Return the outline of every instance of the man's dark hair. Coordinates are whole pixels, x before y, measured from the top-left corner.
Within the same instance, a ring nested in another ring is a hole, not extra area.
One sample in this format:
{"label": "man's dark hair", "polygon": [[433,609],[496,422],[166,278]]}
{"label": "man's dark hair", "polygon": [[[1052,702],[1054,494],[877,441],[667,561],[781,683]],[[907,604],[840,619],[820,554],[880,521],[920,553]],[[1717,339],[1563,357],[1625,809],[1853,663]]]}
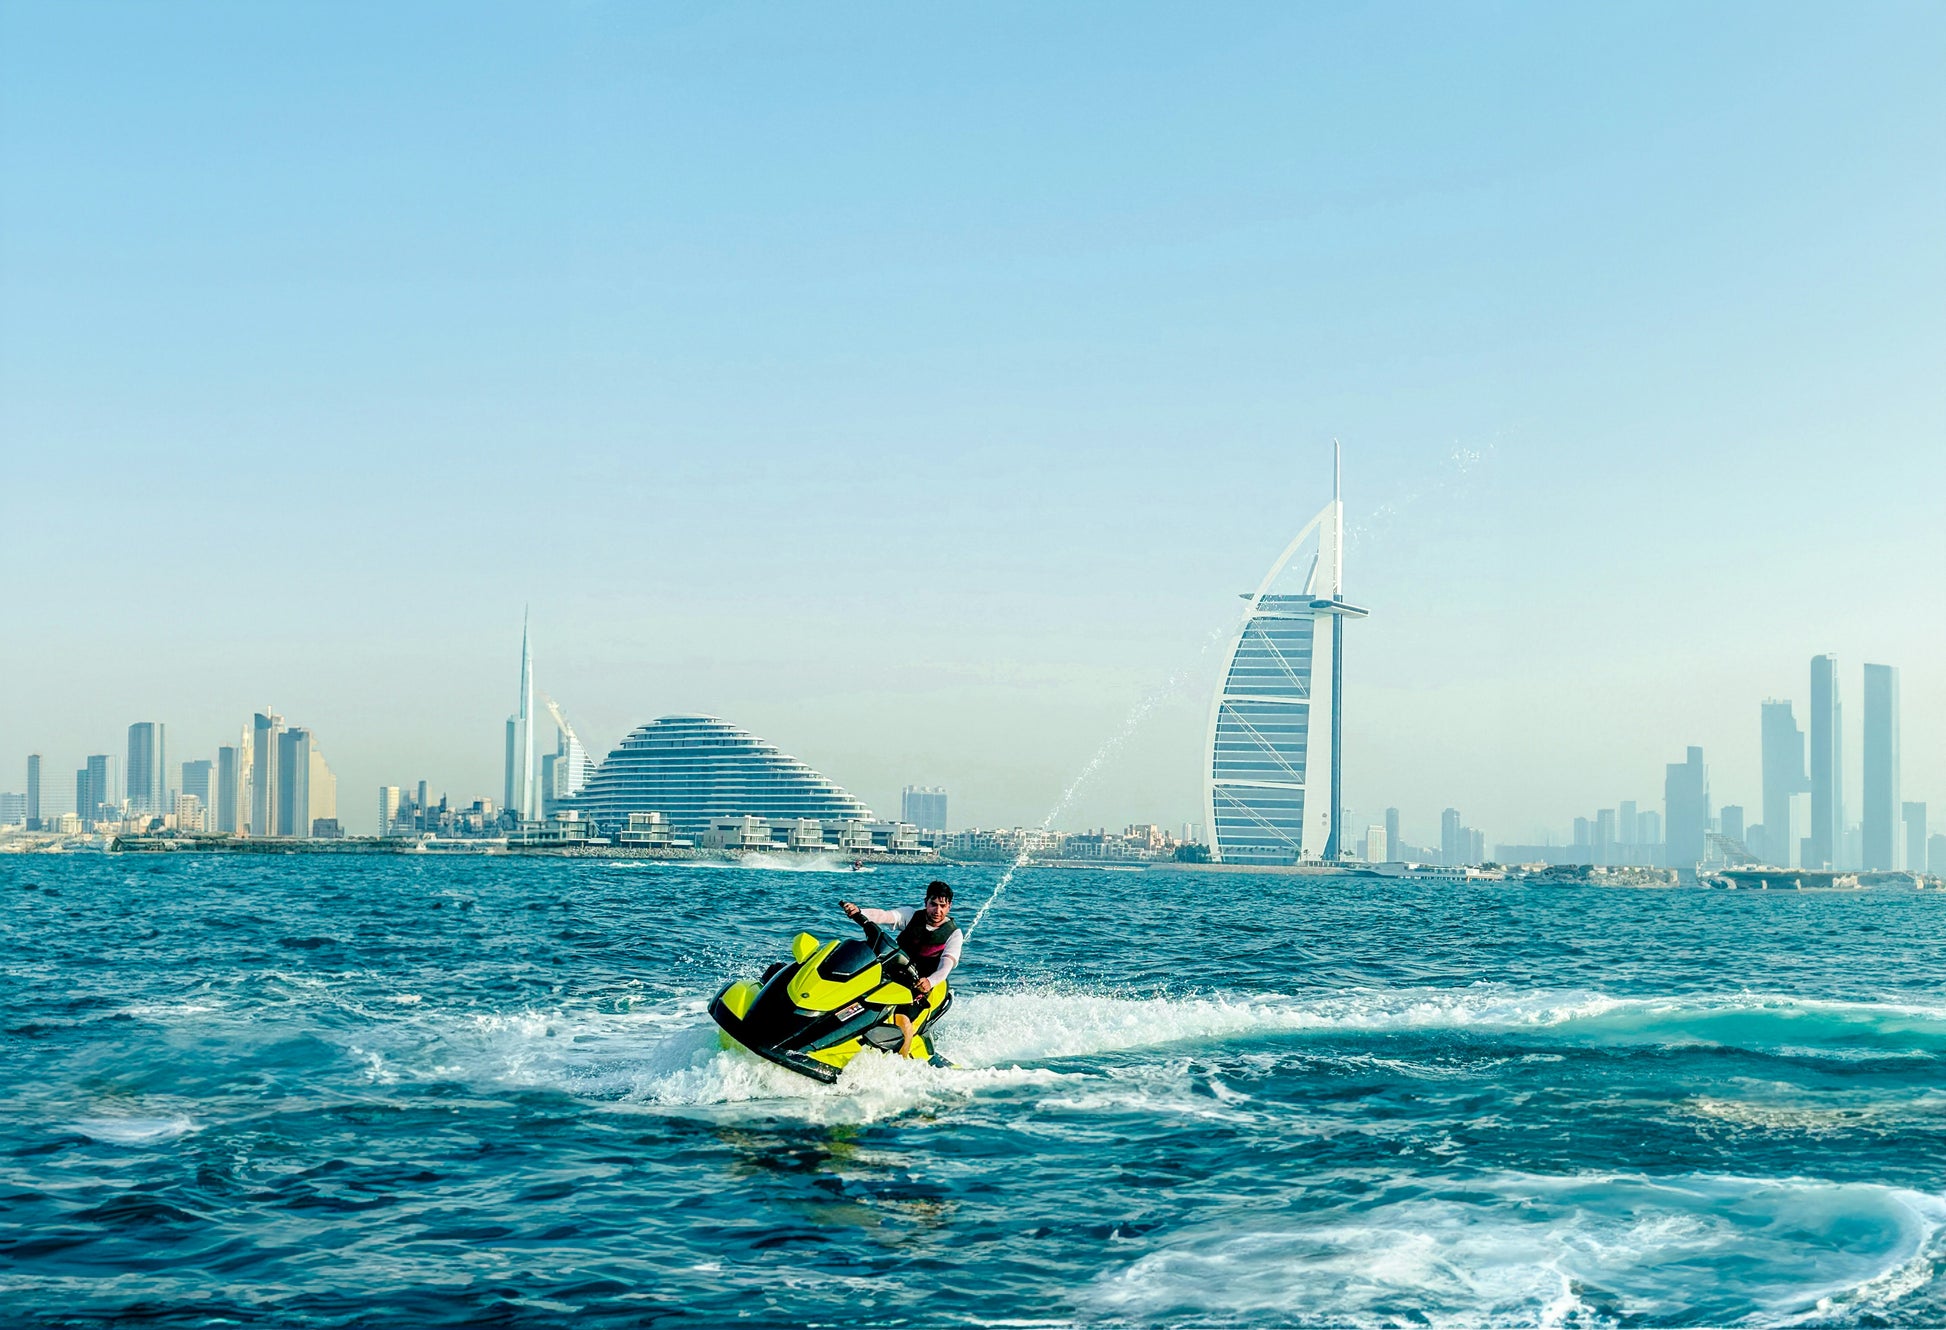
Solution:
{"label": "man's dark hair", "polygon": [[935,898],[943,898],[949,901],[953,900],[953,890],[946,882],[939,880],[933,880],[926,889],[926,899],[929,901]]}

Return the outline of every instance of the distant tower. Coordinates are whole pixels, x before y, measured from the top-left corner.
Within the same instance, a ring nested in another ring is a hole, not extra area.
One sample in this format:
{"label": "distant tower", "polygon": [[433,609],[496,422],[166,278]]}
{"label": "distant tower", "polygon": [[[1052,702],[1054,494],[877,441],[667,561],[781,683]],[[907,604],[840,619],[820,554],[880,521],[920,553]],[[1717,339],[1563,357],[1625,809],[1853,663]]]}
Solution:
{"label": "distant tower", "polygon": [[29,754],[26,767],[27,783],[26,793],[27,805],[26,815],[27,819],[26,830],[39,831],[42,827],[41,797],[42,783],[42,756],[38,754]]}
{"label": "distant tower", "polygon": [[509,758],[514,770],[508,784],[510,808],[519,820],[537,820],[541,815],[536,796],[536,779],[533,713],[535,696],[532,678],[530,641],[528,619],[524,613],[520,675],[520,690]]}
{"label": "distant tower", "polygon": [[213,807],[214,783],[214,763],[206,759],[183,763],[181,767],[180,794],[195,796],[205,808]]}
{"label": "distant tower", "polygon": [[1693,879],[1695,868],[1704,859],[1710,820],[1708,775],[1701,747],[1690,746],[1684,763],[1666,765],[1665,810],[1667,825],[1666,867],[1677,869],[1685,879]]}
{"label": "distant tower", "polygon": [[277,779],[276,783],[277,803],[273,819],[274,835],[308,837],[309,828],[311,759],[313,741],[310,731],[299,725],[285,730],[278,736],[276,757]]}
{"label": "distant tower", "polygon": [[[1248,602],[1240,630],[1223,667],[1222,682],[1211,702],[1205,793],[1212,859],[1223,862],[1270,864],[1337,858],[1341,849],[1343,621],[1369,613],[1343,600],[1343,504],[1334,442],[1334,495],[1275,561]],[[1272,589],[1302,549],[1312,552],[1303,583],[1293,591],[1273,593]]]}
{"label": "distant tower", "polygon": [[248,766],[240,760],[247,747],[225,745],[218,748],[214,831],[232,834],[239,832],[240,793],[246,787]]}
{"label": "distant tower", "polygon": [[165,728],[158,722],[141,722],[129,726],[127,746],[127,795],[132,812],[156,814],[166,811],[168,783],[166,773]]}
{"label": "distant tower", "polygon": [[77,772],[77,812],[86,827],[91,825],[100,817],[103,806],[114,803],[109,756],[104,754],[88,756],[84,767]]}
{"label": "distant tower", "polygon": [[901,820],[923,830],[946,831],[948,792],[942,787],[905,786],[902,791],[901,804]]}
{"label": "distant tower", "polygon": [[1899,677],[1896,667],[1867,663],[1863,668],[1863,780],[1862,867],[1868,870],[1892,870],[1900,867],[1900,810]]}
{"label": "distant tower", "polygon": [[1835,868],[1841,850],[1843,834],[1841,719],[1836,656],[1820,654],[1811,661],[1811,692],[1809,726],[1809,784],[1811,808],[1803,867],[1814,869]]}
{"label": "distant tower", "polygon": [[279,807],[278,790],[278,741],[283,731],[283,718],[267,708],[255,714],[252,721],[248,767],[250,774],[250,835],[258,837],[274,836]]}
{"label": "distant tower", "polygon": [[1774,867],[1792,867],[1797,850],[1796,841],[1803,828],[1795,826],[1792,815],[1794,797],[1810,789],[1805,768],[1804,734],[1795,721],[1789,700],[1764,700],[1761,705],[1762,847],[1752,847]]}

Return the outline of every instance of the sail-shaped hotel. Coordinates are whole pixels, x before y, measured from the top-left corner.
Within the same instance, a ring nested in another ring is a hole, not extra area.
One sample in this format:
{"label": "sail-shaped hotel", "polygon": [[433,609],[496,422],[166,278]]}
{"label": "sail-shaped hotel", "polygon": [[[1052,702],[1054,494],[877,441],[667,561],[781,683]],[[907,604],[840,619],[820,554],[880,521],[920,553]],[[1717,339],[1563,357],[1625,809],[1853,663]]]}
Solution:
{"label": "sail-shaped hotel", "polygon": [[[1345,621],[1369,613],[1343,599],[1343,508],[1335,465],[1333,498],[1282,552],[1251,595],[1211,706],[1206,773],[1206,814],[1212,860],[1234,864],[1287,865],[1302,861],[1336,861],[1341,850],[1343,630]],[[1301,581],[1283,590],[1278,587],[1301,572]]]}

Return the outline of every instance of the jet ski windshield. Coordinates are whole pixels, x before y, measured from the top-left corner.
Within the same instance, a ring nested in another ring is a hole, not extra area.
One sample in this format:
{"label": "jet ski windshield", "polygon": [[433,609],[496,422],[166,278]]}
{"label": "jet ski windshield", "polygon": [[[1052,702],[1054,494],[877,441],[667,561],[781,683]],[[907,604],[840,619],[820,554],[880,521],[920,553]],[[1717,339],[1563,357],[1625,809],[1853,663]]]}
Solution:
{"label": "jet ski windshield", "polygon": [[855,977],[879,959],[873,947],[865,940],[853,939],[839,943],[818,963],[817,974],[829,981],[843,981]]}

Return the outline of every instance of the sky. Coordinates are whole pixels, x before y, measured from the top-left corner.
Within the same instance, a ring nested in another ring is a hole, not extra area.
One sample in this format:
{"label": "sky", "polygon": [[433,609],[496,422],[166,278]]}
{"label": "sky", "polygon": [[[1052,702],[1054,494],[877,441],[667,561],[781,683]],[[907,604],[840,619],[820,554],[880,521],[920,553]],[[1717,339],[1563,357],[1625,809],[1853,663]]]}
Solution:
{"label": "sky", "polygon": [[532,610],[536,678],[598,752],[658,714],[715,713],[780,744],[890,814],[903,784],[946,785],[955,826],[1039,824],[1099,755],[1058,825],[1197,821],[1208,705],[1239,600],[1330,492],[1332,438],[1344,443],[1348,596],[1373,610],[1348,639],[1345,796],[1359,825],[1399,806],[1407,839],[1432,842],[1447,805],[1494,841],[1540,839],[1625,798],[1659,808],[1664,764],[1704,747],[1715,801],[1757,806],[1759,701],[1807,698],[1810,656],[1838,654],[1855,770],[1863,661],[1902,668],[1904,798],[1946,804],[1946,8],[1931,4],[1299,5],[107,4],[0,4],[0,539],[11,589],[0,624],[0,789],[20,788],[26,753],[45,753],[53,789],[91,752],[123,753],[131,721],[165,721],[174,761],[210,755],[266,704],[317,733],[352,831],[370,830],[381,783],[497,798],[524,610]]}

